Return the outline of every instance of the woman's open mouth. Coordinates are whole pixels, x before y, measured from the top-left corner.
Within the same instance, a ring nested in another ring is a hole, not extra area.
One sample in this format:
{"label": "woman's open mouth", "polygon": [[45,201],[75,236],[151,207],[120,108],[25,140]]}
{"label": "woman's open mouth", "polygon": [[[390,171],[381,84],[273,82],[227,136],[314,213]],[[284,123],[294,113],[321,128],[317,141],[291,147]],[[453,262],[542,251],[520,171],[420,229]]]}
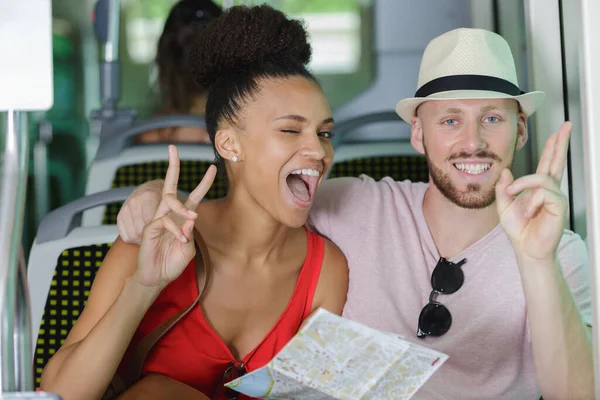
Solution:
{"label": "woman's open mouth", "polygon": [[289,190],[292,196],[292,199],[296,205],[302,208],[310,207],[321,173],[317,169],[299,169],[293,171],[287,176],[286,181]]}

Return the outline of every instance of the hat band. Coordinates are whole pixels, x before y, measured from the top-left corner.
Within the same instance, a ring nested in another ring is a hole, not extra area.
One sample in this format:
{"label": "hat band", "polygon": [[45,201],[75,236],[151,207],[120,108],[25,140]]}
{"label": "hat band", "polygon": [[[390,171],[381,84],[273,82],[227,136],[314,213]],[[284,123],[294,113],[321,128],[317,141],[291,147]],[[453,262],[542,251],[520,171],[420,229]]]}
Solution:
{"label": "hat band", "polygon": [[516,85],[506,80],[497,77],[478,75],[452,75],[438,78],[426,83],[417,90],[414,97],[426,97],[433,94],[441,92],[457,90],[478,90],[499,92],[514,96],[525,94]]}

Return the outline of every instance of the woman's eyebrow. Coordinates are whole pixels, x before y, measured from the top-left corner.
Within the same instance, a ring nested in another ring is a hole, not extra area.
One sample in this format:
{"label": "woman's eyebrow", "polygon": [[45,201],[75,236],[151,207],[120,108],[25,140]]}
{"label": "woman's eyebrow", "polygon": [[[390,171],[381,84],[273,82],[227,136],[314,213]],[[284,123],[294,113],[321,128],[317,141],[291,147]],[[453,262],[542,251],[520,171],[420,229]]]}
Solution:
{"label": "woman's eyebrow", "polygon": [[299,122],[306,122],[307,120],[306,118],[300,115],[292,114],[288,115],[281,116],[275,119],[275,121],[284,119],[293,120]]}
{"label": "woman's eyebrow", "polygon": [[[289,114],[291,115],[287,115],[281,116],[275,119],[275,121],[280,120],[285,120],[283,119],[291,120],[303,123],[308,121],[307,120],[306,118],[300,115],[294,114]],[[321,126],[322,125],[329,123],[334,123],[334,118],[330,117],[325,119],[321,122]]]}

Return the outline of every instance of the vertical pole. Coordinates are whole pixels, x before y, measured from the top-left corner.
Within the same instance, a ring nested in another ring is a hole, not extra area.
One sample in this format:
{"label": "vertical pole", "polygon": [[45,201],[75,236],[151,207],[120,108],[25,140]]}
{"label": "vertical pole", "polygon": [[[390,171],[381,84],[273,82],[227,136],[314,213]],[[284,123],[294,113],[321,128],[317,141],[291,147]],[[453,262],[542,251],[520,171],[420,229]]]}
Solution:
{"label": "vertical pole", "polygon": [[22,227],[28,165],[28,137],[26,117],[25,113],[10,110],[2,115],[0,129],[4,130],[4,154],[2,168],[2,180],[0,184],[0,236],[0,345],[1,383],[0,392],[14,391],[17,389],[15,365],[15,356],[22,354],[22,349],[15,348],[15,329],[14,320],[17,303],[17,270],[18,256],[21,246]]}

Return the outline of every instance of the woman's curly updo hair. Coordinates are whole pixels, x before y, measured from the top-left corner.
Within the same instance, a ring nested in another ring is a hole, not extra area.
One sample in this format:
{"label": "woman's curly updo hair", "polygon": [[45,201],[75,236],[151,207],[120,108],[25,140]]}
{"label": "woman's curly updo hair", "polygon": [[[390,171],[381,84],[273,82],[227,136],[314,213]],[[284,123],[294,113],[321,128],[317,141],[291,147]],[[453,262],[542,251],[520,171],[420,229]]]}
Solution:
{"label": "woman's curly updo hair", "polygon": [[194,104],[195,98],[206,93],[206,89],[196,83],[189,70],[186,60],[190,40],[198,28],[219,17],[222,13],[222,9],[211,0],[181,0],[172,7],[165,24],[157,46],[156,65],[158,69],[158,86],[161,98],[161,113],[176,113],[187,114]]}
{"label": "woman's curly updo hair", "polygon": [[[224,120],[234,125],[240,124],[240,111],[245,101],[253,97],[260,89],[259,80],[267,78],[286,78],[294,76],[300,76],[317,83],[316,79],[306,68],[312,53],[307,33],[301,21],[289,19],[281,12],[267,5],[250,7],[238,6],[227,9],[221,16],[197,31],[194,43],[190,50],[189,59],[190,70],[197,83],[209,89],[205,115],[207,130],[214,147],[215,137],[219,122]],[[216,163],[222,168],[223,162],[215,148]]]}

